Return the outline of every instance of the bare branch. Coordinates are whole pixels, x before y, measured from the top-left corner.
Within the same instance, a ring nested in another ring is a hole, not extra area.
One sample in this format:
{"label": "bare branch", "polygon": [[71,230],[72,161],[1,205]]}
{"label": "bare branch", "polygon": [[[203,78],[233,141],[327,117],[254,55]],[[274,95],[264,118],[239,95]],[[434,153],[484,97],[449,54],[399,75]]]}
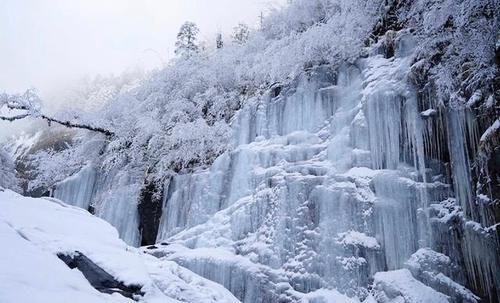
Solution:
{"label": "bare branch", "polygon": [[[89,125],[88,123],[80,122],[76,122],[50,117],[44,114],[42,114],[40,109],[41,101],[37,94],[32,90],[27,90],[24,94],[18,95],[0,94],[0,109],[5,108],[10,112],[16,112],[17,114],[10,116],[0,115],[0,120],[12,122],[30,117],[43,119],[51,123],[56,123],[71,128],[75,128],[84,129],[105,134],[106,136],[111,137],[115,135],[114,132],[101,127]],[[22,111],[22,113],[17,113],[17,112]]]}
{"label": "bare branch", "polygon": [[24,119],[30,116],[29,114],[21,114],[23,115],[19,115],[10,117],[0,116],[0,120],[12,122],[18,120]]}
{"label": "bare branch", "polygon": [[100,127],[97,127],[84,124],[76,123],[69,121],[64,121],[53,118],[42,114],[40,117],[41,118],[49,122],[51,122],[59,124],[65,126],[69,128],[75,128],[84,129],[105,134],[106,136],[111,137],[115,135],[115,133],[113,132]]}

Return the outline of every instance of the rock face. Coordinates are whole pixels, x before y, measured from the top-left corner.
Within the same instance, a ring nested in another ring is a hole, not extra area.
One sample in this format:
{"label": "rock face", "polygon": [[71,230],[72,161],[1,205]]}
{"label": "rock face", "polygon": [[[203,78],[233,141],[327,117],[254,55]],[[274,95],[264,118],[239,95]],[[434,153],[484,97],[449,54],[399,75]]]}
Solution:
{"label": "rock face", "polygon": [[[173,244],[153,246],[145,252],[175,261],[204,277],[221,284],[243,302],[316,302],[333,295],[326,290],[337,289],[344,300],[375,300],[381,302],[498,302],[500,298],[499,188],[498,179],[498,108],[495,104],[496,92],[477,85],[479,93],[463,87],[461,97],[440,95],[440,79],[432,73],[435,67],[457,59],[450,47],[456,42],[451,34],[429,42],[418,35],[432,35],[422,26],[431,21],[412,18],[424,1],[388,1],[389,12],[374,31],[375,40],[364,57],[354,62],[312,67],[289,83],[273,87],[265,95],[248,99],[233,119],[233,148],[216,159],[210,168],[172,177],[163,186],[149,187],[140,196],[140,173],[118,171],[82,173],[56,186],[56,198],[86,206],[92,200],[98,215],[116,226],[124,240],[133,245],[167,242]],[[466,28],[457,21],[457,13],[450,1],[442,1],[451,11],[451,18],[440,13],[440,4],[433,0],[427,7],[427,15],[443,21],[442,32],[464,32]],[[490,20],[490,2],[484,1],[485,20]],[[425,43],[436,52],[424,54],[419,43]],[[459,98],[470,100],[460,106],[455,103]],[[92,175],[98,181],[88,181]]]}

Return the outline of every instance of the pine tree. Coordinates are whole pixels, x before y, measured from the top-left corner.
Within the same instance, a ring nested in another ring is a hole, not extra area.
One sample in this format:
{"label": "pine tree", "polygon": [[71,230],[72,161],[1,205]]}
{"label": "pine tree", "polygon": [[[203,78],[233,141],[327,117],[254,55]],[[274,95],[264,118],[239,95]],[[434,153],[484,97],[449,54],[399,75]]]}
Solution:
{"label": "pine tree", "polygon": [[239,26],[234,27],[232,36],[233,42],[234,42],[238,44],[242,44],[246,43],[250,36],[250,31],[249,26],[243,23],[241,23],[237,25]]}
{"label": "pine tree", "polygon": [[189,57],[193,54],[199,51],[199,47],[197,43],[197,35],[199,34],[199,30],[196,24],[188,21],[184,23],[181,27],[179,32],[177,36],[177,41],[175,45],[176,47],[175,54],[179,55],[183,57]]}
{"label": "pine tree", "polygon": [[218,33],[216,39],[216,45],[217,49],[219,49],[223,48],[224,44],[223,40],[222,35],[221,33]]}

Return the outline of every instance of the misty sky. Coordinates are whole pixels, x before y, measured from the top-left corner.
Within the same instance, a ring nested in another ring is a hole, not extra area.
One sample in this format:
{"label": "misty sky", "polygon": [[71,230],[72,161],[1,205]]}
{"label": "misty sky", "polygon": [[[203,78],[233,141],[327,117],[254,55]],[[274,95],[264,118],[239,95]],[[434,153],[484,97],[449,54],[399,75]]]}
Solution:
{"label": "misty sky", "polygon": [[173,56],[175,38],[180,25],[187,20],[197,22],[202,32],[200,38],[211,41],[217,31],[230,32],[231,28],[240,21],[256,26],[261,11],[265,11],[271,7],[281,4],[285,0],[0,0],[0,91],[19,92],[29,87],[37,87],[42,95],[48,90],[56,90],[61,86],[84,75],[119,73],[127,69],[136,67],[149,68],[159,66]]}

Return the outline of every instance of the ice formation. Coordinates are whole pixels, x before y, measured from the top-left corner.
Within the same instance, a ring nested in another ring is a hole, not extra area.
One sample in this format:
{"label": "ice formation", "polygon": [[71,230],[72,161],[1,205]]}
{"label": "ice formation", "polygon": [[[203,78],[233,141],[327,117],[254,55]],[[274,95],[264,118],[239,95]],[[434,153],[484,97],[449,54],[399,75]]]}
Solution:
{"label": "ice formation", "polygon": [[137,208],[139,189],[135,180],[131,177],[129,173],[122,171],[112,171],[105,174],[99,174],[92,165],[87,165],[77,174],[57,184],[53,193],[54,197],[66,202],[72,205],[87,209],[91,208],[96,215],[111,223],[119,232],[122,239],[132,245],[140,245],[138,225],[138,212]]}
{"label": "ice formation", "polygon": [[[441,172],[432,167],[425,152],[428,147],[426,119],[437,114],[434,109],[420,110],[415,90],[407,81],[413,45],[412,36],[403,36],[392,59],[376,52],[351,64],[343,64],[335,75],[320,66],[304,74],[278,94],[272,89],[264,96],[252,98],[233,118],[232,149],[219,157],[209,169],[168,177],[164,185],[163,206],[157,242],[165,244],[147,252],[160,258],[174,261],[230,290],[240,301],[250,303],[287,301],[321,302],[334,295],[327,290],[337,289],[343,293],[342,300],[393,302],[440,302],[457,301],[476,302],[476,296],[459,284],[464,282],[463,273],[420,270],[414,254],[435,247],[442,234],[435,234],[436,210],[448,200],[453,185],[457,200],[466,211],[472,202],[466,145],[464,133],[473,135],[473,121],[467,112],[450,110],[447,114],[454,183],[449,185],[438,177]],[[100,176],[88,165],[77,175],[57,185],[54,196],[70,203],[87,208],[93,199],[96,214],[116,226],[124,240],[133,245],[140,244],[136,209],[138,190],[125,172],[110,172]],[[494,262],[481,263],[480,256],[470,251],[466,258],[481,268],[491,266]],[[496,280],[478,281],[493,287]]]}
{"label": "ice formation", "polygon": [[[325,72],[320,69],[299,80],[297,87],[277,97],[268,96],[260,99],[242,109],[235,122],[235,149],[217,160],[210,170],[186,176],[176,176],[169,183],[164,202],[164,215],[158,241],[181,243],[193,251],[184,251],[168,256],[196,272],[223,284],[245,302],[267,302],[266,296],[274,299],[297,296],[295,292],[308,293],[324,288],[342,289],[344,293],[364,299],[370,294],[362,290],[369,285],[369,277],[377,272],[402,268],[410,256],[420,248],[429,246],[432,240],[428,214],[432,190],[442,184],[427,182],[424,154],[422,123],[416,104],[416,97],[405,81],[405,71],[409,69],[407,57],[399,56],[390,60],[379,54],[342,67],[335,81],[325,78]],[[285,284],[270,290],[267,282],[262,285],[262,279]],[[222,253],[236,256],[235,261],[228,257],[216,257]],[[237,290],[234,286],[241,287],[251,294]],[[235,275],[235,270],[247,272]],[[266,295],[254,296],[256,292]]]}

